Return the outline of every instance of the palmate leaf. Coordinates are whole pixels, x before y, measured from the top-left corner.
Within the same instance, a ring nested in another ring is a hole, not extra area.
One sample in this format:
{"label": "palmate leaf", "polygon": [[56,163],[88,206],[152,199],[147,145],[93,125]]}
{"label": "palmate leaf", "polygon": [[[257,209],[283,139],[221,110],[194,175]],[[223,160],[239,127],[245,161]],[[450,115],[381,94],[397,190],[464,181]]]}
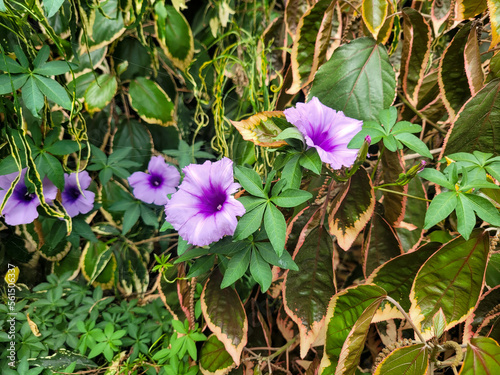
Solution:
{"label": "palmate leaf", "polygon": [[47,98],[60,105],[66,109],[71,109],[72,103],[66,91],[59,83],[52,79],[39,75],[35,75],[31,76],[36,79],[36,84],[40,90]]}
{"label": "palmate leaf", "polygon": [[489,239],[488,234],[480,229],[473,231],[468,241],[460,237],[448,243],[431,256],[420,269],[414,282],[410,293],[411,305],[409,312],[411,319],[420,330],[426,339],[434,335],[432,320],[437,311],[442,307],[447,323],[446,330],[465,320],[472,312],[478,300],[484,284],[484,276],[487,263],[489,248]]}
{"label": "palmate leaf", "polygon": [[22,96],[24,103],[35,118],[40,118],[39,112],[44,104],[43,94],[40,90],[37,85],[34,77],[30,76],[23,87]]}
{"label": "palmate leaf", "polygon": [[299,327],[300,335],[300,354],[303,359],[323,327],[329,300],[335,292],[333,280],[334,274],[332,261],[334,245],[331,237],[324,228],[318,227],[309,233],[300,247],[295,251],[294,260],[298,267],[297,271],[291,270],[287,271],[283,290],[285,311]]}
{"label": "palmate leaf", "polygon": [[282,255],[285,249],[284,248],[286,240],[286,223],[285,219],[283,215],[273,203],[268,202],[266,210],[264,214],[264,226],[267,234],[272,245],[278,256]]}
{"label": "palmate leaf", "polygon": [[[232,358],[236,365],[239,365],[242,351],[247,342],[248,322],[244,308],[238,295],[235,290],[228,288],[222,289],[220,288],[222,276],[219,271],[214,271],[205,285],[200,298],[202,311],[207,324],[210,329],[224,345],[226,350]],[[230,315],[227,311],[231,311]]]}
{"label": "palmate leaf", "polygon": [[324,353],[318,373],[322,375],[335,374],[354,374],[361,356],[365,341],[372,318],[380,304],[386,296],[385,290],[375,285],[369,284],[365,284],[349,288],[334,295],[329,304],[326,318],[327,332]]}
{"label": "palmate leaf", "polygon": [[23,86],[28,79],[29,75],[25,74],[12,74],[9,78],[9,75],[5,74],[0,76],[0,95],[4,95],[12,92],[17,90]]}

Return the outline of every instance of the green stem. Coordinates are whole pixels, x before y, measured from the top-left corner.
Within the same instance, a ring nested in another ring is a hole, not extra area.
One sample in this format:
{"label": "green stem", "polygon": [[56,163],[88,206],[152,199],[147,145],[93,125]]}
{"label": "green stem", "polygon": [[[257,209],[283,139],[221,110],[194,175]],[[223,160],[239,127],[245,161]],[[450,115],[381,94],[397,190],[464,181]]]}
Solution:
{"label": "green stem", "polygon": [[266,357],[264,357],[263,356],[262,361],[266,361],[271,360],[283,353],[285,351],[292,345],[296,342],[298,336],[296,336],[291,340],[286,343],[286,344],[281,347],[274,353]]}
{"label": "green stem", "polygon": [[432,201],[424,198],[418,197],[400,192],[384,188],[376,186],[375,185],[374,190],[380,190],[386,192],[393,193],[399,195],[405,196],[411,198],[428,202],[430,202]]}

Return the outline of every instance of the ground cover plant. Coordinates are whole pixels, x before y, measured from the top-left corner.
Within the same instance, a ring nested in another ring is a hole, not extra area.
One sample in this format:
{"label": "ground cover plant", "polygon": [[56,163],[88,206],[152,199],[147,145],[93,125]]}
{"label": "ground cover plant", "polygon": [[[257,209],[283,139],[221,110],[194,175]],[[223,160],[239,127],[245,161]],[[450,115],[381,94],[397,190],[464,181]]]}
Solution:
{"label": "ground cover plant", "polygon": [[500,4],[497,0],[409,1],[384,0],[192,1],[88,0],[0,0],[0,256],[2,283],[0,370],[6,374],[94,373],[99,374],[500,374],[500,191],[500,45]]}

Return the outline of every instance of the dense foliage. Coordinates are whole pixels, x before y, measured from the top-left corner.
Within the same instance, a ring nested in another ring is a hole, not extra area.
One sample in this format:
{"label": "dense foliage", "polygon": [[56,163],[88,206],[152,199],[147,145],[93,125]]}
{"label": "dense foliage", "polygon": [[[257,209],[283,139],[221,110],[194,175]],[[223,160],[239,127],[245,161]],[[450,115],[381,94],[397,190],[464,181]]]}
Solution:
{"label": "dense foliage", "polygon": [[3,374],[99,373],[114,374],[448,374],[500,374],[500,142],[500,1],[496,0],[322,0],[316,1],[162,0],[0,0],[0,255],[2,286],[0,368]]}

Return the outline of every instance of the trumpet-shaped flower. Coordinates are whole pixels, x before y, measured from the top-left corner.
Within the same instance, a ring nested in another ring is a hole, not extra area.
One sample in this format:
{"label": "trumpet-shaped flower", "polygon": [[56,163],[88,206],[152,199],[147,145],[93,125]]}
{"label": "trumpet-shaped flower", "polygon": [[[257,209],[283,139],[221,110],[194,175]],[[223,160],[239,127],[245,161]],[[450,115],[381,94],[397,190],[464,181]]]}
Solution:
{"label": "trumpet-shaped flower", "polygon": [[339,169],[343,166],[350,167],[356,159],[358,149],[350,149],[346,147],[351,140],[362,128],[362,121],[350,118],[344,115],[342,111],[337,111],[324,105],[314,96],[308,103],[297,103],[296,108],[289,108],[284,111],[287,121],[295,125],[304,137],[306,144],[308,148],[315,147],[322,161],[330,164],[333,169]]}
{"label": "trumpet-shaped flower", "polygon": [[152,157],[148,165],[148,173],[140,172],[133,173],[128,179],[130,185],[133,189],[133,193],[136,198],[147,203],[153,203],[157,205],[165,205],[168,201],[167,195],[175,192],[180,180],[180,174],[175,167],[167,164],[162,156],[155,156],[157,157]]}
{"label": "trumpet-shaped flower", "polygon": [[77,182],[77,174],[73,173],[69,175],[65,174],[65,185],[64,190],[61,195],[62,197],[62,203],[67,212],[70,217],[73,217],[79,214],[85,214],[91,211],[94,203],[95,195],[92,191],[86,190],[89,186],[91,182],[91,179],[87,171],[83,171],[78,174],[78,178],[81,190],[79,188]]}
{"label": "trumpet-shaped flower", "polygon": [[184,168],[185,177],[177,192],[172,197],[165,207],[166,219],[189,244],[200,246],[207,245],[222,238],[226,235],[233,235],[237,225],[237,216],[242,216],[245,212],[244,206],[232,196],[238,189],[240,185],[234,182],[232,165],[232,161],[226,157],[221,160],[213,163],[208,161],[201,165],[192,164]]}
{"label": "trumpet-shaped flower", "polygon": [[[40,200],[34,192],[30,193],[25,183],[26,168],[24,168],[21,173],[20,179],[16,185],[11,195],[7,201],[2,212],[6,223],[13,226],[15,225],[28,224],[34,221],[39,216],[37,208],[40,204]],[[7,175],[0,176],[0,204],[3,200],[12,183],[19,174],[19,172],[15,172]],[[43,190],[45,201],[49,203],[54,200],[57,194],[57,189],[46,177],[43,181]]]}

